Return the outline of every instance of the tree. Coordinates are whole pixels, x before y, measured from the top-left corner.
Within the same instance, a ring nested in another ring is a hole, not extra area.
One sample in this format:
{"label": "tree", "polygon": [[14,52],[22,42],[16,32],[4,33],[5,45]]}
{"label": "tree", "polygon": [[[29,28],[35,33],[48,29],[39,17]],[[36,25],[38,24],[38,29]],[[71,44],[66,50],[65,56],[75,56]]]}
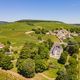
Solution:
{"label": "tree", "polygon": [[59,63],[64,64],[65,64],[67,59],[68,53],[67,52],[63,52],[61,55],[59,60],[58,61]]}
{"label": "tree", "polygon": [[1,51],[0,54],[0,68],[2,65],[2,60],[4,56],[4,55]]}
{"label": "tree", "polygon": [[24,76],[30,78],[34,76],[35,74],[35,64],[33,60],[29,58],[21,61],[19,62],[21,62],[18,66],[18,72]]}
{"label": "tree", "polygon": [[49,31],[43,28],[41,30],[42,34],[47,34],[45,33]]}
{"label": "tree", "polygon": [[13,68],[13,65],[11,61],[12,60],[10,56],[4,55],[1,61],[1,66],[3,69],[8,70]]}
{"label": "tree", "polygon": [[38,40],[42,40],[42,38],[39,34],[38,39]]}
{"label": "tree", "polygon": [[37,59],[35,62],[35,70],[38,74],[38,72],[42,72],[48,69],[48,65],[47,61],[41,59]]}
{"label": "tree", "polygon": [[36,28],[38,29],[33,29],[31,30],[35,31],[36,34],[47,34],[45,33],[49,31],[48,30],[43,28]]}
{"label": "tree", "polygon": [[7,41],[7,45],[9,45],[10,47],[11,43],[10,41],[9,41]]}
{"label": "tree", "polygon": [[31,54],[30,56],[30,50],[28,49],[29,50],[25,49],[22,49],[20,53],[19,58],[24,59],[30,58]]}
{"label": "tree", "polygon": [[75,53],[78,53],[79,51],[79,46],[76,42],[70,41],[68,41],[68,47],[67,45],[66,49],[71,56]]}
{"label": "tree", "polygon": [[75,67],[76,68],[78,63],[76,59],[73,57],[72,56],[69,60],[69,66],[70,64],[72,68]]}
{"label": "tree", "polygon": [[40,55],[42,59],[48,59],[49,57],[49,51],[47,47],[46,48],[44,44],[39,44],[38,49],[38,54]]}
{"label": "tree", "polygon": [[25,44],[22,49],[20,53],[20,55],[17,62],[16,67],[17,65],[18,71],[19,73],[26,77],[33,77],[36,71],[37,72],[42,72],[46,70],[47,68],[48,70],[48,64],[47,60],[49,57],[49,51],[48,47],[46,47],[44,43],[40,43],[37,45],[36,45],[29,43],[25,43]]}
{"label": "tree", "polygon": [[32,58],[33,59],[38,52],[38,50],[36,46],[36,44],[30,43],[25,43],[20,53],[20,54],[19,58],[23,59]]}
{"label": "tree", "polygon": [[10,46],[6,45],[5,44],[4,50],[5,52],[9,52],[10,50],[9,51]]}
{"label": "tree", "polygon": [[67,75],[68,80],[77,80],[77,73],[78,75],[77,71],[78,72],[77,68],[72,66],[73,65],[66,65],[66,68],[65,66]]}
{"label": "tree", "polygon": [[61,75],[61,74],[57,76],[55,80],[68,80],[66,77],[66,75]]}
{"label": "tree", "polygon": [[70,55],[73,55],[74,53],[78,53],[79,49],[77,45],[70,45],[72,46],[68,46],[67,48]]}
{"label": "tree", "polygon": [[45,41],[44,44],[47,48],[48,46],[49,51],[54,43],[50,40],[52,39],[49,39]]}
{"label": "tree", "polygon": [[10,48],[11,42],[9,41],[7,41],[4,48],[3,48],[5,52],[10,52]]}
{"label": "tree", "polygon": [[78,72],[77,63],[77,59],[73,56],[70,57],[68,63],[69,61],[69,64],[65,66],[67,75],[68,76],[68,80],[78,80],[77,77]]}
{"label": "tree", "polygon": [[66,74],[67,73],[63,70],[59,70],[57,73],[58,75],[55,80],[68,80]]}

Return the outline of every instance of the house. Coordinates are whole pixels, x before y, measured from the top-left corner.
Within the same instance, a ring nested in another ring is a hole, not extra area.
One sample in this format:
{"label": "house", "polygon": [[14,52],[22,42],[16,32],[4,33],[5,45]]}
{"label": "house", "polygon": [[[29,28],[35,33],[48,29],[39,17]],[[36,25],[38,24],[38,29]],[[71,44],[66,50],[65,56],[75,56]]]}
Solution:
{"label": "house", "polygon": [[4,48],[4,44],[0,43],[0,49]]}
{"label": "house", "polygon": [[60,58],[61,54],[63,51],[63,49],[61,45],[59,44],[61,43],[54,43],[53,47],[51,49],[50,53],[50,57],[52,57],[58,59]]}

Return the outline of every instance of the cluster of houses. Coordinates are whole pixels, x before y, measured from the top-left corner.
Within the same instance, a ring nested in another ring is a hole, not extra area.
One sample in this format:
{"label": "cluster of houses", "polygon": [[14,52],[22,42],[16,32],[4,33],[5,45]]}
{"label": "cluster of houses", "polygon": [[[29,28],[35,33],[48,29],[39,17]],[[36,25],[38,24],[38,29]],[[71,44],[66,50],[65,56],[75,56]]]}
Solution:
{"label": "cluster of houses", "polygon": [[65,40],[63,39],[71,38],[73,36],[79,36],[80,34],[75,32],[71,33],[71,32],[65,29],[59,29],[61,30],[56,30],[47,32],[46,34],[49,35],[53,35],[57,36],[60,40],[61,41]]}
{"label": "cluster of houses", "polygon": [[54,31],[54,35],[55,35],[60,39],[58,40],[62,41],[67,38],[70,38],[71,37],[71,33],[68,31],[64,29],[60,29],[62,30],[56,30]]}
{"label": "cluster of houses", "polygon": [[62,41],[67,38],[70,38],[71,37],[71,33],[65,29],[60,29],[62,30],[56,30],[52,31],[54,32],[50,31],[47,33],[45,34],[49,35],[53,35],[57,36],[60,41]]}

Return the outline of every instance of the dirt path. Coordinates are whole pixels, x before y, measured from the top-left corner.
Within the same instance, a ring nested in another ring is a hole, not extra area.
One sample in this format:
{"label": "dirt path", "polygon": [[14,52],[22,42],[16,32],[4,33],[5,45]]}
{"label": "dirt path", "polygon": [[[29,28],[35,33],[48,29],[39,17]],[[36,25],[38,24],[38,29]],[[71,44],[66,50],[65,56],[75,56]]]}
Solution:
{"label": "dirt path", "polygon": [[[16,78],[21,77],[25,80],[30,80],[34,80],[34,78],[30,78],[30,79],[29,78],[25,78],[21,75],[16,73],[9,70],[7,70],[7,73],[9,73],[15,76],[16,76],[18,77]],[[49,80],[55,80],[55,78],[50,78],[42,73],[40,73],[38,74]]]}
{"label": "dirt path", "polygon": [[44,77],[49,80],[55,80],[55,78],[50,78],[42,73],[40,73],[38,74]]}
{"label": "dirt path", "polygon": [[[34,80],[36,78],[26,78],[19,74],[15,72],[8,70],[7,71],[5,70],[0,69],[2,71],[5,73],[11,74],[13,76],[17,78],[15,79],[21,78],[23,80]],[[55,78],[50,78],[42,73],[37,74],[40,75],[49,80],[55,80]]]}
{"label": "dirt path", "polygon": [[[33,80],[33,79],[28,79],[28,78],[23,77],[23,76],[15,72],[9,70],[2,70],[2,69],[0,69],[2,71],[5,73],[11,74],[12,76],[16,77],[17,80],[19,78],[20,80],[22,79],[22,80]],[[21,79],[20,78],[21,78]]]}
{"label": "dirt path", "polygon": [[24,79],[24,80],[28,80],[27,79],[23,77],[23,76],[11,71],[6,71],[9,73],[17,77],[17,78],[20,77]]}
{"label": "dirt path", "polygon": [[25,78],[21,75],[9,70],[7,70],[7,73],[13,74],[11,75],[18,77],[16,78],[21,77],[25,80],[29,80]]}

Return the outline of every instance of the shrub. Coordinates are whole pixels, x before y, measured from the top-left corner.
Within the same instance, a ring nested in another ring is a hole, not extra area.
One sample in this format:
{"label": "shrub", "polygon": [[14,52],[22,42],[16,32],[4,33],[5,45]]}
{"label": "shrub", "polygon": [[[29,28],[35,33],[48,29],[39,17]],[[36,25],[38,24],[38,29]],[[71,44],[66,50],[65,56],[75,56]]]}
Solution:
{"label": "shrub", "polygon": [[63,52],[61,55],[59,60],[58,61],[59,63],[64,64],[65,64],[67,59],[68,53],[67,52]]}

